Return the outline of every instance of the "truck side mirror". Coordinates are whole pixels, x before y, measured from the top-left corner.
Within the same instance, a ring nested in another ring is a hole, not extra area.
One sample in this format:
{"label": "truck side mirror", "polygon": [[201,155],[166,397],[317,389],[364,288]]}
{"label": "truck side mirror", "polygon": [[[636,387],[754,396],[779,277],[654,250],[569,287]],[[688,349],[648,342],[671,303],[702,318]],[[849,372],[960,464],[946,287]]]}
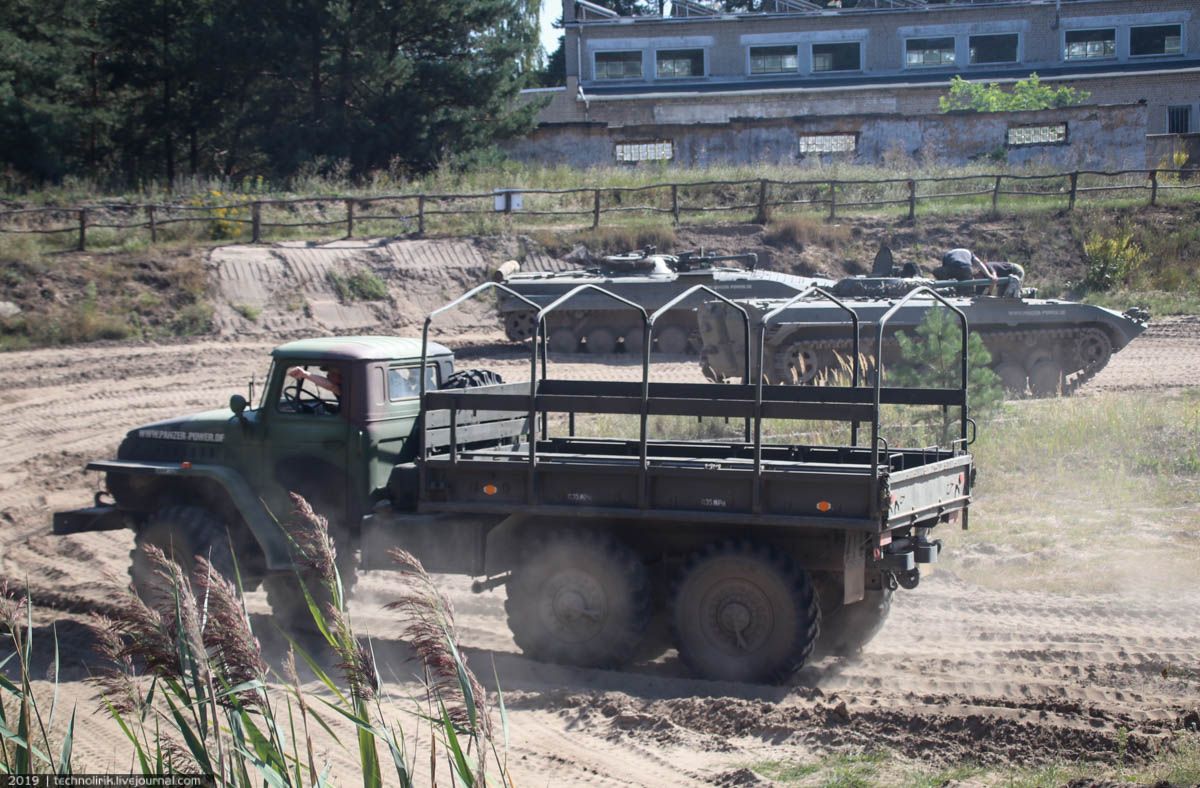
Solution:
{"label": "truck side mirror", "polygon": [[247,400],[242,394],[232,394],[228,403],[230,408],[239,419],[243,417],[241,416],[249,404]]}

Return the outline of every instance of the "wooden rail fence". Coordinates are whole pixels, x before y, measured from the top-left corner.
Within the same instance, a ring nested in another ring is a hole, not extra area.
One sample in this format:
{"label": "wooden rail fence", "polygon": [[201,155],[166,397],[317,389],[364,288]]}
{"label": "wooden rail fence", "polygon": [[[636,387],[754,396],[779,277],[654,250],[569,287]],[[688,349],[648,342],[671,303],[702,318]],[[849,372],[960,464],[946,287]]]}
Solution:
{"label": "wooden rail fence", "polygon": [[511,222],[523,217],[571,218],[601,228],[603,216],[631,213],[669,216],[676,225],[684,215],[703,215],[718,212],[742,212],[765,224],[775,210],[806,207],[826,213],[832,219],[857,209],[902,207],[909,221],[916,221],[919,204],[973,201],[998,213],[1003,206],[1039,201],[1074,211],[1081,200],[1101,201],[1114,193],[1141,192],[1149,205],[1158,205],[1166,193],[1200,190],[1200,174],[1196,170],[1150,169],[1110,171],[1081,170],[1051,174],[984,174],[925,178],[697,181],[657,183],[643,186],[586,187],[563,189],[516,188],[483,193],[444,194],[430,193],[365,196],[332,196],[273,199],[250,196],[216,205],[107,203],[0,211],[0,233],[74,236],[76,249],[87,250],[90,234],[98,230],[148,232],[150,243],[157,243],[170,226],[207,224],[211,239],[243,240],[248,226],[250,243],[261,243],[270,230],[344,227],[344,238],[353,238],[357,228],[370,224],[379,235],[380,222],[391,231],[424,235],[432,222],[448,217],[501,215]]}

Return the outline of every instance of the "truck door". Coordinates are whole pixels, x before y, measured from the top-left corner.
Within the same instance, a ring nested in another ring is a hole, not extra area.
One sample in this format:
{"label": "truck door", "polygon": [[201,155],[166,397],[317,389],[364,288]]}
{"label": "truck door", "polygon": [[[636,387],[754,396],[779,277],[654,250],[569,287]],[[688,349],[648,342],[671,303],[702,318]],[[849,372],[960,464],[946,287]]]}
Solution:
{"label": "truck door", "polygon": [[351,366],[348,362],[292,360],[278,365],[269,395],[263,473],[271,480],[272,494],[267,502],[281,521],[290,514],[289,492],[296,492],[304,496],[319,513],[329,518],[332,524],[345,521],[349,477],[350,415],[354,382],[351,375]]}

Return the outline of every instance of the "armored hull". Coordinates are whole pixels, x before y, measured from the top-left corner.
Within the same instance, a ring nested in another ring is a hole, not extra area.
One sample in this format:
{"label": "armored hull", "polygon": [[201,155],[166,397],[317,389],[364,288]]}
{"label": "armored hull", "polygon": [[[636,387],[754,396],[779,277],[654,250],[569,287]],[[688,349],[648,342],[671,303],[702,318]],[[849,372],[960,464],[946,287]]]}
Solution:
{"label": "armored hull", "polygon": [[[1102,307],[1051,299],[981,296],[950,296],[951,303],[966,315],[971,333],[980,337],[992,356],[991,366],[1012,395],[1053,396],[1070,393],[1104,368],[1112,356],[1144,331],[1147,314],[1135,309],[1122,314]],[[852,353],[852,335],[846,312],[825,299],[806,299],[786,308],[772,319],[765,334],[763,364],[765,379],[772,384],[817,384]],[[741,376],[744,366],[743,319],[722,303],[708,302],[700,308],[699,328],[702,340],[702,364],[707,375],[716,381]],[[833,290],[860,317],[860,352],[874,359],[880,355],[874,345],[875,327],[882,315],[894,305],[900,295],[918,285],[930,285],[929,280],[849,280],[842,280]],[[897,331],[912,336],[934,301],[918,298],[903,307],[886,323],[882,353],[884,366],[898,359]],[[752,325],[785,302],[780,300],[752,300],[740,302],[750,313]]]}
{"label": "armored hull", "polygon": [[[501,282],[543,308],[581,285],[594,284],[653,312],[692,287],[702,284],[731,299],[764,298],[789,298],[810,285],[832,286],[832,281],[756,269],[754,254],[716,257],[693,254],[664,255],[648,251],[605,258],[598,265],[577,271],[549,273],[519,272],[506,275]],[[623,347],[626,352],[641,352],[642,319],[629,307],[593,291],[583,291],[547,317],[548,347],[555,353],[589,352],[595,354],[611,353]],[[655,351],[672,354],[698,352],[700,345],[695,309],[705,298],[699,294],[666,313],[656,324],[654,333]],[[535,315],[527,304],[503,293],[498,297],[498,309],[507,337],[515,341],[527,340],[533,334]],[[721,264],[737,260],[747,262],[747,268]]]}

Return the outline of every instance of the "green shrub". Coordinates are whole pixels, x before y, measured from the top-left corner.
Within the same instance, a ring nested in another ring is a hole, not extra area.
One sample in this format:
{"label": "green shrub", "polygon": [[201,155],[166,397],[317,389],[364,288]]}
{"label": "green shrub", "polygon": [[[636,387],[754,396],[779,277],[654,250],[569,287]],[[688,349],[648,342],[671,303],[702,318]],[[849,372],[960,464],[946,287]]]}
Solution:
{"label": "green shrub", "polygon": [[239,303],[232,306],[234,310],[245,319],[252,322],[257,322],[261,314],[261,308],[246,304]]}
{"label": "green shrub", "polygon": [[176,314],[171,326],[173,333],[180,336],[194,336],[211,332],[213,325],[213,306],[206,301],[201,300],[183,307]]}
{"label": "green shrub", "polygon": [[1127,284],[1134,273],[1148,260],[1148,256],[1141,247],[1134,241],[1131,232],[1112,236],[1095,235],[1084,243],[1087,270],[1082,285],[1085,290],[1101,292],[1107,291],[1120,284]]}
{"label": "green shrub", "polygon": [[[949,310],[937,306],[930,308],[912,336],[898,331],[896,338],[900,348],[901,360],[885,370],[885,384],[900,387],[958,388],[961,384],[961,331],[959,321],[953,318]],[[1004,392],[998,376],[990,369],[991,355],[978,335],[971,332],[968,339],[968,398],[971,415],[980,416],[998,408],[1003,402]],[[917,422],[935,429],[937,442],[944,444],[957,437],[958,413],[945,408],[920,407],[912,416]]]}
{"label": "green shrub", "polygon": [[389,292],[384,281],[372,271],[365,269],[359,269],[347,275],[342,275],[335,271],[328,271],[327,276],[328,281],[343,302],[356,301],[369,301],[388,300]]}
{"label": "green shrub", "polygon": [[1090,98],[1090,93],[1066,86],[1053,88],[1042,84],[1037,74],[1033,72],[1028,79],[1018,81],[1011,92],[1004,91],[998,83],[971,82],[958,76],[953,77],[949,94],[939,99],[939,108],[941,112],[960,111],[989,112],[1038,110],[1082,104]]}

